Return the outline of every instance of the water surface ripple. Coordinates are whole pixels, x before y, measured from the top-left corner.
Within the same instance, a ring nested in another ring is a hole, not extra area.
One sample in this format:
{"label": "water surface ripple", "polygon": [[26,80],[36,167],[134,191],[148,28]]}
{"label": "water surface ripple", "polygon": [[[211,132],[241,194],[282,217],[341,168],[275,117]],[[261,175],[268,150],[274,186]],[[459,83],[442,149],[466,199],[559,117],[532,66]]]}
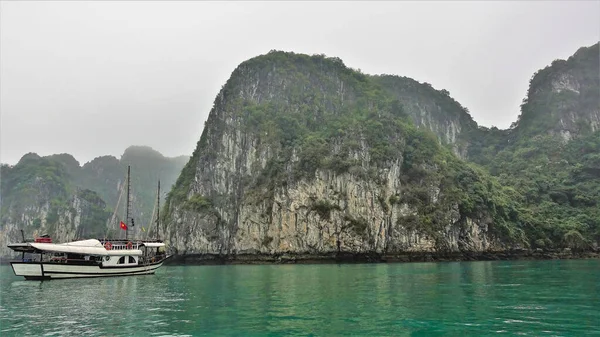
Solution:
{"label": "water surface ripple", "polygon": [[155,275],[80,280],[25,281],[14,276],[9,266],[0,266],[0,336],[297,336],[334,336],[338,335],[377,336],[482,336],[491,335],[570,336],[600,335],[600,260],[565,260],[560,261],[474,262],[389,264],[311,265],[165,266]]}

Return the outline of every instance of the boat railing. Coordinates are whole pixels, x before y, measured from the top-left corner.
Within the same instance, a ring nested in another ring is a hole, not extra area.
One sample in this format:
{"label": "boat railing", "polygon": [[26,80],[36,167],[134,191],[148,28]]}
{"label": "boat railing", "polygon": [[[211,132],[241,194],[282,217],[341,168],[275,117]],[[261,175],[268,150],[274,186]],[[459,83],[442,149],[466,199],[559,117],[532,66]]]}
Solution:
{"label": "boat railing", "polygon": [[104,247],[109,247],[111,248],[106,250],[124,250],[137,249],[141,249],[144,243],[162,243],[162,240],[140,240],[134,239],[130,240],[118,239],[98,239]]}
{"label": "boat railing", "polygon": [[[119,242],[120,243],[113,243],[111,242],[110,250],[136,250],[140,249],[141,245],[140,243],[134,243],[130,243],[132,244]],[[104,244],[106,248],[106,243],[104,243]],[[111,241],[106,241],[109,242]]]}
{"label": "boat railing", "polygon": [[128,240],[121,238],[97,238],[100,242],[104,242],[108,241],[115,242],[138,242],[140,243],[144,242],[153,243],[151,242],[158,243],[163,242],[163,240],[157,239],[143,239],[145,240],[139,239],[126,239]]}

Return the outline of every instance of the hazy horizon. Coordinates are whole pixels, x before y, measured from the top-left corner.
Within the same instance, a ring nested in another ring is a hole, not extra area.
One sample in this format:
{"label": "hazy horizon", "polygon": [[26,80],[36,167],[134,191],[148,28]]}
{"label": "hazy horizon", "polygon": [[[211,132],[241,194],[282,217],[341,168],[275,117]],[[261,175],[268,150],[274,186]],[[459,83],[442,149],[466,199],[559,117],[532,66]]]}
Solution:
{"label": "hazy horizon", "polygon": [[98,156],[112,155],[118,158],[131,145],[149,146],[169,158],[193,153],[216,95],[239,63],[273,49],[306,54],[324,54],[342,59],[347,66],[372,75],[383,73],[410,77],[420,82],[429,82],[435,89],[447,89],[453,98],[466,107],[479,125],[504,129],[517,119],[521,102],[525,97],[531,76],[557,59],[566,59],[582,47],[593,45],[600,40],[600,1],[506,2],[268,2],[261,3],[247,2],[3,2],[0,7],[0,162],[14,165],[25,153],[34,152],[42,156],[61,153],[72,154],[82,165]]}
{"label": "hazy horizon", "polygon": [[[148,147],[157,152],[157,150],[148,146],[144,145],[130,145],[118,154],[100,154],[88,160],[82,162],[74,156],[73,156],[79,163],[81,167],[86,164],[97,158],[102,157],[110,156],[114,157],[119,160],[120,160],[122,156],[127,149],[131,147]],[[41,154],[34,151],[29,152],[25,153],[14,163],[7,163],[3,162],[0,164],[15,165],[23,157],[29,154],[34,153],[41,157],[45,157],[53,155],[59,155],[66,154],[73,155],[65,152],[60,152],[44,154]],[[186,157],[190,158],[192,154],[185,154],[170,156],[161,153],[165,158],[170,159],[175,159],[181,157]]]}

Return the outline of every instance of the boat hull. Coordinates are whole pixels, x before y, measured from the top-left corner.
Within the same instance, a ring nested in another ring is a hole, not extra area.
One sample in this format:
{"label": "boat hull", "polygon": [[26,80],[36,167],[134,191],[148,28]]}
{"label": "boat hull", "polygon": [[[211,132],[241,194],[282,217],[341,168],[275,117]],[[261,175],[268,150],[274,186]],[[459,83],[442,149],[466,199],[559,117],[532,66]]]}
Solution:
{"label": "boat hull", "polygon": [[77,278],[111,277],[153,274],[156,270],[162,266],[163,261],[147,265],[143,265],[112,267],[106,267],[98,265],[82,265],[47,262],[11,262],[12,268],[16,276],[22,276],[27,280],[43,280],[54,279]]}

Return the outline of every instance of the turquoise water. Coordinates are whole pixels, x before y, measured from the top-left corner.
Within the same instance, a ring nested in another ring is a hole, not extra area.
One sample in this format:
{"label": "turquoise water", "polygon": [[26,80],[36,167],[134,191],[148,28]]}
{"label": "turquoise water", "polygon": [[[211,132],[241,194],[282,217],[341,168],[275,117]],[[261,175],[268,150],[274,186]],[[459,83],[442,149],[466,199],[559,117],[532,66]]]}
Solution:
{"label": "turquoise water", "polygon": [[14,276],[9,266],[0,266],[0,336],[146,336],[150,335],[191,336],[336,336],[340,335],[377,336],[474,336],[497,335],[564,336],[600,335],[600,260],[540,261],[326,265],[165,266],[154,275],[81,280],[25,281]]}

